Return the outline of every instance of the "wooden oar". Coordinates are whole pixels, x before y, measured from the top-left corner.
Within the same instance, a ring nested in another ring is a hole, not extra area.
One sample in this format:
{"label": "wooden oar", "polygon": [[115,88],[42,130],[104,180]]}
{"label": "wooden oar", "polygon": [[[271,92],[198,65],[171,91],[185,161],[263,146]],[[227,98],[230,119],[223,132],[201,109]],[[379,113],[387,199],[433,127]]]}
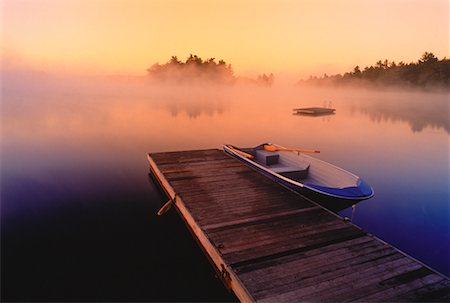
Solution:
{"label": "wooden oar", "polygon": [[314,153],[320,153],[320,151],[318,150],[314,150],[298,149],[292,148],[276,147],[272,145],[264,145],[264,150],[275,152],[273,151],[292,151],[297,152]]}
{"label": "wooden oar", "polygon": [[244,156],[248,158],[253,159],[254,157],[253,155],[246,153],[240,150],[236,149],[229,145],[228,146],[229,148],[235,152]]}

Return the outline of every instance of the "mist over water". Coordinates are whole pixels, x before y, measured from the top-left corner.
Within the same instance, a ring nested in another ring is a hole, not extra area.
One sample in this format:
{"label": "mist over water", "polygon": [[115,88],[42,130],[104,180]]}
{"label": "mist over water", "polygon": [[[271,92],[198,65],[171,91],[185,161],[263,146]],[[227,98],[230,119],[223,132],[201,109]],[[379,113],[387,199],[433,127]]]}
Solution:
{"label": "mist over water", "polygon": [[[358,174],[375,188],[375,197],[357,205],[354,213],[349,209],[340,212],[344,216],[353,216],[354,223],[445,274],[450,274],[448,259],[450,238],[448,229],[449,207],[449,94],[415,91],[301,87],[276,82],[271,88],[254,85],[182,84],[155,84],[145,77],[66,77],[18,73],[3,74],[2,109],[1,202],[2,252],[2,299],[17,300],[173,300],[233,300],[215,276],[213,270],[174,212],[160,218],[154,215],[165,199],[149,179],[146,153],[153,152],[210,148],[220,148],[225,143],[246,147],[270,141],[284,146],[322,150],[318,157]],[[293,107],[323,106],[336,108],[336,115],[314,117],[293,115]]]}

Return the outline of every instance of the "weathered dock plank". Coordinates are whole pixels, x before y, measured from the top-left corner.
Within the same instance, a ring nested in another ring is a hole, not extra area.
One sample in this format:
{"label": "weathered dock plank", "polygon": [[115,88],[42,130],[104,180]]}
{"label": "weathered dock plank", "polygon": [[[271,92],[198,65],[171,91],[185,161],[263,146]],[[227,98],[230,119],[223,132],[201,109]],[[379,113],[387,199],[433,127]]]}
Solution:
{"label": "weathered dock plank", "polygon": [[309,301],[314,302],[367,301],[421,301],[448,302],[450,283],[449,279],[369,234],[347,221],[343,220],[314,203],[288,190],[231,158],[218,149],[148,154],[148,160],[152,172],[173,203],[190,230],[219,273],[225,284],[242,301],[279,302],[290,302]]}

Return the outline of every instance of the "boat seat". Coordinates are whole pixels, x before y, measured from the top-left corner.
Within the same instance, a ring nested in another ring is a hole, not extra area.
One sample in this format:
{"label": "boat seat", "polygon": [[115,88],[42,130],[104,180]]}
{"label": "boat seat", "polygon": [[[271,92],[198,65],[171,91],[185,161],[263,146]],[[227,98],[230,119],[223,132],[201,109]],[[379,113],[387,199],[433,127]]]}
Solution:
{"label": "boat seat", "polygon": [[301,163],[301,166],[291,166],[293,167],[287,166],[283,166],[271,167],[271,170],[288,178],[296,180],[299,180],[307,178],[309,169],[309,163]]}
{"label": "boat seat", "polygon": [[256,150],[256,161],[268,166],[278,164],[279,160],[279,155],[278,153],[264,150]]}
{"label": "boat seat", "polygon": [[290,166],[284,165],[279,163],[279,155],[277,152],[273,152],[264,150],[256,150],[256,161],[266,166],[271,170],[276,173],[280,174],[288,178],[295,180],[299,180],[307,178],[310,164],[306,162],[301,162],[294,166]]}

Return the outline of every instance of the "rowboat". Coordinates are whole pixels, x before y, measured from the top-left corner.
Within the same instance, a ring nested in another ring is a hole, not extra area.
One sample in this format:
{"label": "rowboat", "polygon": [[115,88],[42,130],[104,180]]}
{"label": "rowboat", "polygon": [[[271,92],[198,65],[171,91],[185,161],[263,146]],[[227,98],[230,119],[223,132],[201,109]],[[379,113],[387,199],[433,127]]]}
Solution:
{"label": "rowboat", "polygon": [[269,143],[265,143],[252,148],[240,148],[227,144],[223,145],[224,152],[237,159],[243,162],[252,168],[279,183],[303,195],[317,197],[324,197],[344,201],[356,202],[371,198],[374,194],[372,187],[361,178],[341,168],[306,154],[312,152],[320,152],[315,150],[292,149]]}

